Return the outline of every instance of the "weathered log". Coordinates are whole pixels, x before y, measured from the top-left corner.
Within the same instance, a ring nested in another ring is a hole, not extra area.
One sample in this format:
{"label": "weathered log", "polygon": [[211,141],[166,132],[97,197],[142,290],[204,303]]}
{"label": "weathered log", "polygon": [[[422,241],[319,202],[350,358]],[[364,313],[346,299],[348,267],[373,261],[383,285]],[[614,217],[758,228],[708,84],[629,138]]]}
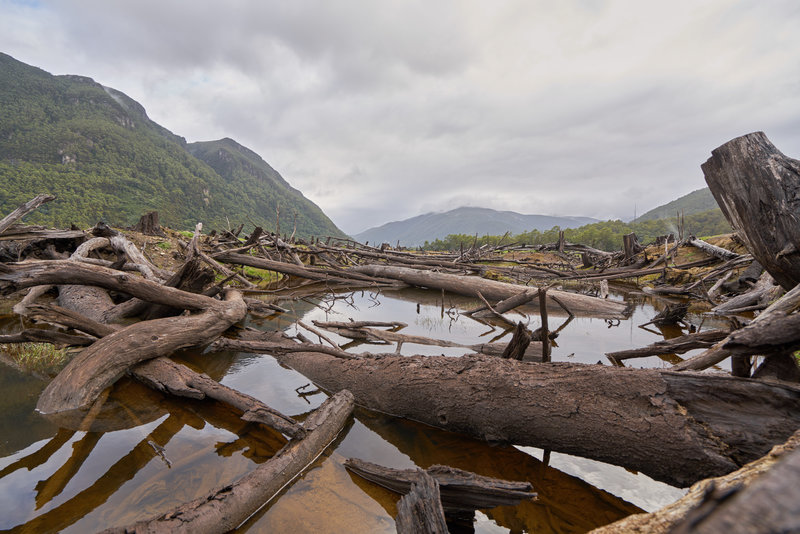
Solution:
{"label": "weathered log", "polygon": [[769,273],[765,272],[751,289],[745,293],[731,298],[723,303],[716,306],[712,311],[718,314],[732,314],[747,310],[752,310],[754,306],[761,308],[766,308],[770,301],[777,297],[783,290],[781,287],[776,285]]}
{"label": "weathered log", "polygon": [[165,358],[158,358],[137,365],[129,370],[130,374],[150,387],[157,390],[167,392],[173,395],[196,399],[211,398],[233,407],[242,413],[241,420],[260,423],[274,428],[291,437],[302,437],[304,433],[303,428],[292,419],[276,411],[257,399],[222,385],[204,374],[197,373],[184,366]]}
{"label": "weathered log", "polygon": [[701,166],[710,189],[725,216],[751,253],[784,289],[789,290],[800,282],[800,179],[800,161],[787,157],[772,144],[763,132],[755,132],[732,140],[712,151],[712,156]]}
{"label": "weathered log", "polygon": [[34,210],[44,203],[54,200],[57,197],[47,194],[40,194],[31,200],[25,203],[0,220],[0,234],[4,233],[9,227],[28,213]]}
{"label": "weathered log", "polygon": [[[515,505],[524,500],[529,500],[537,497],[529,482],[510,481],[478,475],[474,473],[442,465],[434,465],[424,471],[439,483],[442,507],[446,510],[472,510]],[[399,494],[407,494],[418,471],[410,469],[404,470],[389,468],[354,458],[350,458],[345,461],[345,468],[363,478]]]}
{"label": "weathered log", "polygon": [[[396,279],[411,285],[443,290],[472,297],[480,294],[488,300],[501,301],[516,295],[525,290],[533,288],[475,277],[446,274],[400,267],[376,265],[355,266],[349,270],[383,278]],[[607,318],[621,318],[625,316],[626,308],[625,304],[569,292],[551,290],[550,294],[561,300],[574,314]],[[561,305],[551,298],[548,298],[548,307],[555,312],[562,311]]]}
{"label": "weathered log", "polygon": [[707,492],[702,503],[671,530],[671,534],[715,534],[719,533],[734,534],[762,534],[800,532],[800,454],[800,450],[794,450],[783,457],[763,475],[759,477],[746,487],[732,487],[724,491],[715,490]]}
{"label": "weathered log", "polygon": [[[716,364],[722,361],[733,353],[723,346],[729,341],[729,337],[727,337],[700,354],[673,366],[672,369],[677,371],[694,370],[701,370]],[[758,328],[758,324],[769,320],[772,315],[781,313],[787,314],[795,310],[800,304],[800,284],[772,304],[757,317],[749,327],[753,329]]]}
{"label": "weathered log", "polygon": [[[784,441],[800,423],[800,388],[724,376],[688,374],[648,369],[633,369],[560,363],[545,364],[527,363],[475,355],[460,357],[390,357],[342,360],[322,354],[279,354],[275,357],[328,390],[350,389],[362,406],[486,439],[540,447],[593,458],[644,472],[654,478],[682,487],[705,477],[723,474],[766,453],[772,445]],[[738,415],[743,411],[751,415],[745,419]]]}
{"label": "weathered log", "polygon": [[755,322],[739,330],[732,332],[722,347],[734,353],[765,355],[779,353],[791,352],[800,348],[800,314],[787,315],[782,312],[777,312],[763,321]]}
{"label": "weathered log", "polygon": [[740,255],[732,251],[711,244],[699,239],[693,237],[685,241],[689,244],[712,256],[724,261],[736,260],[740,258]]}
{"label": "weathered log", "polygon": [[26,329],[16,334],[0,335],[0,343],[25,343],[29,342],[42,343],[50,343],[59,346],[85,346],[93,344],[96,338],[67,334],[53,331],[37,329]]}
{"label": "weathered log", "polygon": [[440,500],[439,483],[424,471],[418,470],[408,493],[401,498],[398,504],[398,513],[396,517],[396,528],[398,534],[446,534],[448,530],[444,513]]}
{"label": "weathered log", "polygon": [[[531,343],[531,332],[524,326],[522,322],[518,322],[515,328],[511,339],[501,355],[501,358],[519,360],[523,360],[525,353]],[[547,345],[549,340],[547,336],[546,327],[543,327],[542,344],[542,352],[543,356],[542,360],[544,361],[544,356],[547,352]]]}
{"label": "weathered log", "polygon": [[246,313],[246,307],[239,292],[230,291],[223,302],[207,299],[213,302],[206,310],[197,315],[174,317],[136,323],[103,338],[75,357],[43,391],[37,404],[37,410],[45,414],[82,408],[92,402],[102,390],[112,384],[131,366],[141,361],[166,355],[180,349],[207,344],[234,323],[243,319]]}
{"label": "weathered log", "polygon": [[338,435],[352,412],[354,404],[352,393],[341,391],[326,401],[304,421],[305,436],[301,439],[294,439],[269,460],[234,483],[218,488],[206,496],[179,506],[154,518],[127,526],[109,529],[105,533],[162,533],[187,532],[220,533],[227,532],[237,527],[262,507],[282,489],[299,475]]}
{"label": "weathered log", "polygon": [[102,267],[65,260],[39,261],[5,264],[0,265],[0,295],[6,295],[25,288],[40,285],[56,285],[73,284],[92,285],[129,294],[150,302],[192,310],[202,310],[214,305],[217,301],[211,298],[182,291],[118,271]]}
{"label": "weathered log", "polygon": [[[674,502],[654,512],[635,514],[591,531],[590,534],[666,534],[679,524],[694,510],[703,503],[705,497],[713,492],[726,492],[737,489],[747,489],[771,471],[779,462],[800,445],[800,432],[795,432],[785,443],[772,448],[768,454],[752,462],[733,472],[723,476],[699,481],[690,488],[686,495]],[[727,532],[729,529],[722,529],[714,532]]]}
{"label": "weathered log", "polygon": [[693,349],[703,348],[707,348],[727,337],[730,332],[723,330],[709,330],[696,333],[683,335],[672,339],[661,340],[642,348],[606,353],[606,356],[620,361],[626,359],[651,356],[665,354],[681,354]]}
{"label": "weathered log", "polygon": [[367,276],[345,270],[326,271],[322,269],[312,268],[241,254],[225,252],[215,255],[215,259],[225,262],[254,267],[321,282],[353,284],[353,280],[373,284],[395,284],[390,280],[376,280],[375,277]]}

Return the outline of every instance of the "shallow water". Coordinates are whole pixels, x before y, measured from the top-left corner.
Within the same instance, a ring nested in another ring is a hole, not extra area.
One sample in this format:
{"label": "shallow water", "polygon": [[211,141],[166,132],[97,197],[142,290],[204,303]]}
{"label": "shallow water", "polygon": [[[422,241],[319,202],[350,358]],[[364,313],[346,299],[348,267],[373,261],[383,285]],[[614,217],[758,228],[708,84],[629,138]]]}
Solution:
{"label": "shallow water", "polygon": [[[0,528],[16,532],[87,532],[135,521],[202,495],[218,485],[231,482],[274,454],[286,441],[278,433],[239,421],[233,413],[214,404],[171,399],[127,379],[115,385],[99,417],[67,429],[34,413],[33,409],[44,383],[0,365],[0,432]],[[238,530],[246,532],[393,532],[397,495],[348,474],[343,467],[344,458],[354,457],[398,468],[444,464],[499,478],[530,481],[539,495],[538,501],[477,512],[465,525],[477,532],[583,532],[641,510],[653,510],[680,497],[685,492],[615,466],[552,451],[547,464],[542,462],[544,451],[528,447],[497,446],[416,423],[358,408],[351,424],[307,472]],[[280,303],[293,311],[291,316],[249,321],[250,326],[295,332],[294,316],[309,324],[314,320],[356,320],[401,321],[409,324],[402,332],[472,344],[486,342],[503,333],[457,313],[478,304],[470,299],[423,290],[378,293],[360,292]],[[271,356],[239,353],[184,354],[182,360],[227,385],[254,396],[286,414],[297,416],[316,408],[327,397],[301,375],[278,364]],[[553,349],[553,360],[608,364],[603,352],[641,346],[682,333],[677,328],[663,332],[638,328],[657,314],[659,304],[635,294],[625,298],[637,306],[631,319],[617,323],[577,317],[562,330]],[[401,353],[460,355],[467,350],[404,344]],[[394,352],[395,345],[352,345],[351,351]],[[637,366],[669,366],[669,362],[656,357],[630,361]],[[533,308],[528,315],[515,317],[535,329],[540,322]],[[550,316],[551,331],[567,318]],[[348,341],[331,334],[341,345]],[[508,333],[497,341],[511,339]]]}

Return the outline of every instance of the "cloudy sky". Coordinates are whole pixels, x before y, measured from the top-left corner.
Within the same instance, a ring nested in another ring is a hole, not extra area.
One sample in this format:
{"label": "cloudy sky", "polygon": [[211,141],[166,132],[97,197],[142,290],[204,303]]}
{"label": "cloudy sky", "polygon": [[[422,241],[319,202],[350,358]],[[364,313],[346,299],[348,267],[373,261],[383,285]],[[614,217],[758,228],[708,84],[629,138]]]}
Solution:
{"label": "cloudy sky", "polygon": [[0,0],[0,51],[56,74],[83,74],[139,100],[153,120],[191,141],[230,137],[251,148],[318,205],[346,232],[353,233],[393,220],[468,205],[540,214],[627,218],[706,185],[699,167],[715,147],[741,134],[762,129],[785,154],[800,158],[800,2],[772,0],[738,1],[551,0],[487,1],[452,0],[212,1]]}

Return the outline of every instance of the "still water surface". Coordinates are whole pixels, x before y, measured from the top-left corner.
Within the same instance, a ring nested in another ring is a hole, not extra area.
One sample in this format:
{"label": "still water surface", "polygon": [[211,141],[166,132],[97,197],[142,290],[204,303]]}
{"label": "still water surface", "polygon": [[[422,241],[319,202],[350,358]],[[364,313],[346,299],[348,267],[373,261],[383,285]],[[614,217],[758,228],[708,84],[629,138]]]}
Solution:
{"label": "still water surface", "polygon": [[[228,410],[208,403],[171,399],[127,379],[113,387],[102,413],[87,427],[72,423],[68,429],[34,414],[35,401],[45,384],[0,365],[0,529],[12,532],[87,532],[135,521],[201,496],[218,485],[232,482],[276,453],[286,441],[279,433],[240,421]],[[530,481],[540,496],[537,501],[476,512],[475,518],[464,518],[463,532],[583,532],[633,513],[657,509],[683,495],[683,491],[609,464],[552,452],[546,465],[543,451],[529,447],[496,446],[416,423],[359,408],[349,426],[311,469],[240,528],[240,532],[394,532],[397,495],[348,474],[342,462],[350,456],[397,468],[443,464],[503,479]],[[489,341],[503,332],[457,314],[479,303],[461,297],[421,290],[376,293],[362,292],[280,303],[293,311],[289,316],[248,321],[251,327],[295,331],[294,319],[403,321],[409,325],[401,332],[472,344]],[[187,353],[178,358],[225,384],[256,397],[284,413],[301,418],[327,398],[303,376],[278,364],[271,356],[240,353],[205,355]],[[604,352],[642,346],[681,333],[678,328],[662,331],[637,327],[657,314],[661,305],[632,292],[623,298],[636,306],[632,319],[616,322],[576,317],[561,331],[553,351],[553,360],[608,364]],[[402,353],[461,355],[467,350],[404,344]],[[394,352],[395,346],[353,345],[351,351]],[[667,367],[669,362],[656,357],[631,361],[638,366]],[[540,317],[531,309],[530,314],[514,316],[536,328]],[[550,316],[551,331],[567,317]],[[331,335],[340,344],[348,340]]]}

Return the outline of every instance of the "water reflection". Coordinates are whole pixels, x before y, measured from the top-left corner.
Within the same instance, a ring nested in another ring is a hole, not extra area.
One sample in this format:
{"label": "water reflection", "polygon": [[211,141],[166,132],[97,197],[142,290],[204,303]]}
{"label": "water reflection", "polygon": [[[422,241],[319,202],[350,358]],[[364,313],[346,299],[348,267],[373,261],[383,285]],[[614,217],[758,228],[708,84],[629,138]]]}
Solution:
{"label": "water reflection", "polygon": [[[167,398],[131,380],[120,380],[97,413],[74,415],[68,418],[46,419],[32,411],[44,384],[0,365],[0,430],[3,434],[0,464],[0,528],[16,532],[83,532],[130,523],[202,495],[218,485],[231,482],[272,456],[286,441],[279,433],[241,420],[234,413],[216,403]],[[443,464],[498,478],[531,481],[540,500],[478,512],[475,524],[464,528],[478,532],[582,532],[641,510],[634,505],[575,476],[569,475],[514,447],[498,446],[359,408],[352,423],[335,444],[306,473],[239,530],[250,532],[393,532],[397,495],[348,474],[341,465],[346,457],[356,457],[397,468]],[[475,300],[433,291],[409,290],[381,293],[357,292],[318,300],[308,298],[280,304],[292,311],[269,318],[249,318],[246,325],[262,329],[294,329],[295,319],[404,321],[410,325],[402,332],[469,344],[508,339],[502,327],[473,320],[457,312],[480,304]],[[203,354],[186,351],[176,359],[283,412],[300,416],[318,406],[326,397],[298,373],[282,367],[270,356],[235,353]],[[561,331],[553,351],[553,360],[605,361],[604,352],[640,346],[683,333],[678,329],[643,330],[637,327],[659,312],[659,302],[634,294],[625,297],[639,302],[632,318],[613,327],[603,320],[576,318]],[[403,353],[460,355],[466,349],[402,345]],[[539,319],[534,308],[511,316],[536,328]],[[633,365],[662,366],[667,363],[658,357],[632,361]],[[393,352],[394,346],[360,346],[355,351]],[[600,486],[607,473],[601,463],[591,474]],[[643,491],[659,491],[658,486],[643,484]],[[563,319],[558,319],[549,325],[553,330]]]}

